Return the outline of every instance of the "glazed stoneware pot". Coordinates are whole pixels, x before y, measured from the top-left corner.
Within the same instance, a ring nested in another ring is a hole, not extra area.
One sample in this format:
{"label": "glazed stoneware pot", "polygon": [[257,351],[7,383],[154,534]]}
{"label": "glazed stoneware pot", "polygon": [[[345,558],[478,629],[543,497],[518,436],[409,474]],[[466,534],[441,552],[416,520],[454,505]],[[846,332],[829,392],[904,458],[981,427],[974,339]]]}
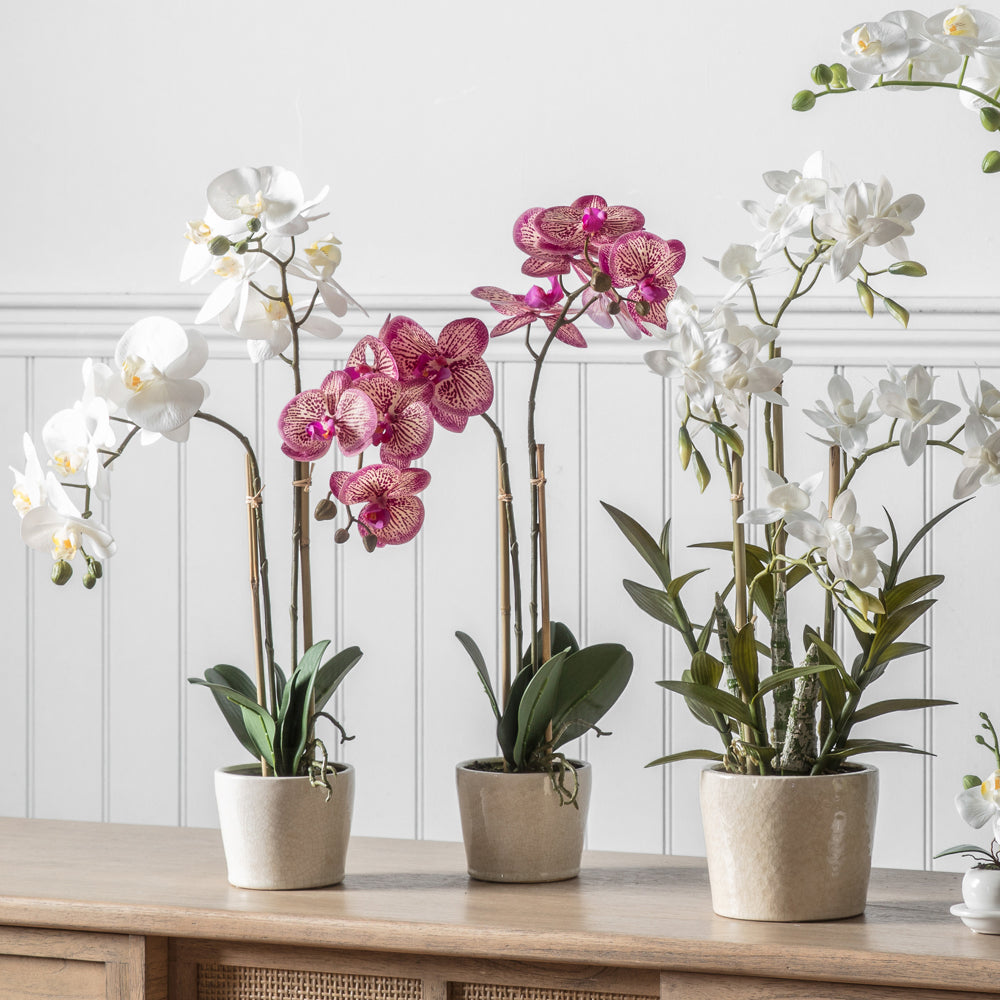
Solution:
{"label": "glazed stoneware pot", "polygon": [[215,773],[215,789],[229,882],[235,886],[250,889],[306,889],[336,884],[343,881],[353,808],[355,771],[349,764],[333,764],[328,778],[331,789],[330,801],[324,788],[311,785],[308,777],[261,777],[259,765],[250,764],[219,768]]}
{"label": "glazed stoneware pot", "polygon": [[834,775],[791,777],[732,774],[710,767],[701,773],[700,795],[713,907],[717,914],[740,919],[774,921],[805,921],[844,918],[862,913],[866,904],[878,795],[878,773],[875,767],[858,765]]}
{"label": "glazed stoneware pot", "polygon": [[1000,915],[1000,870],[973,868],[965,872],[962,884],[962,893],[965,904],[970,910],[989,912]]}
{"label": "glazed stoneware pot", "polygon": [[[549,773],[507,773],[496,769],[500,760],[470,761],[457,765],[457,787],[469,876],[482,881],[521,883],[553,882],[572,878],[579,874],[591,785],[591,766],[586,762],[570,761],[579,782],[575,805],[562,803]],[[572,787],[572,776],[567,774],[566,785]]]}

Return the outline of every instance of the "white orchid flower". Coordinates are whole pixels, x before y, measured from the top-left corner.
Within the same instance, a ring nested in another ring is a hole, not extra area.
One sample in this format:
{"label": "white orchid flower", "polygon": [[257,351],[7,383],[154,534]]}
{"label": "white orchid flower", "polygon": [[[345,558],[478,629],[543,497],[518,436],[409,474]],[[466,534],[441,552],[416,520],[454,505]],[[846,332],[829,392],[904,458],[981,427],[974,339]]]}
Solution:
{"label": "white orchid flower", "polygon": [[754,524],[771,524],[783,519],[787,522],[791,522],[805,515],[812,501],[812,495],[823,479],[823,472],[817,473],[802,482],[791,482],[764,466],[760,471],[769,489],[764,506],[747,511],[738,519],[741,523]]}
{"label": "white orchid flower", "polygon": [[904,378],[893,367],[889,367],[890,380],[880,380],[878,404],[884,414],[900,422],[900,447],[904,463],[908,466],[913,465],[922,454],[926,446],[929,435],[929,426],[942,424],[954,417],[959,411],[959,405],[930,397],[935,376],[931,376],[924,366],[918,365],[911,368]]}
{"label": "white orchid flower", "polygon": [[949,11],[943,11],[927,19],[923,28],[930,39],[954,50],[961,56],[983,55],[993,58],[1000,57],[1000,19],[983,11],[959,5]]}
{"label": "white orchid flower", "polygon": [[965,430],[966,450],[962,457],[964,467],[956,482],[953,493],[954,499],[962,499],[975,493],[981,485],[991,486],[1000,485],[1000,431],[988,432],[984,421],[975,422],[970,418],[966,424]]}
{"label": "white orchid flower", "polygon": [[217,236],[223,236],[235,243],[248,237],[249,233],[244,219],[226,220],[208,207],[202,219],[188,221],[185,239],[189,242],[182,261],[180,280],[194,283],[206,274],[215,269],[219,258],[209,251],[209,245]]}
{"label": "white orchid flower", "polygon": [[811,548],[819,548],[824,550],[827,565],[835,578],[849,581],[862,589],[881,580],[881,572],[874,549],[888,538],[884,531],[868,526],[862,526],[857,510],[856,498],[851,490],[845,490],[837,498],[830,513],[821,503],[819,518],[806,514],[801,515],[787,524],[788,533],[803,541]]}
{"label": "white orchid flower", "polygon": [[256,363],[271,359],[282,353],[291,343],[292,335],[286,305],[278,299],[279,289],[275,286],[267,286],[262,293],[250,288],[244,307],[241,322],[237,323],[240,307],[237,301],[230,302],[217,318],[222,329],[246,340],[249,357]]}
{"label": "white orchid flower", "polygon": [[29,547],[50,552],[53,561],[71,561],[78,551],[86,545],[87,554],[102,560],[109,558],[116,550],[116,543],[107,529],[93,518],[84,519],[79,511],[69,499],[64,489],[50,472],[45,486],[46,498],[44,503],[27,511],[21,521],[21,538]]}
{"label": "white orchid flower", "polygon": [[11,466],[15,479],[12,491],[13,496],[12,504],[22,518],[31,509],[44,503],[46,499],[45,476],[33,442],[27,431],[23,436],[23,447],[25,458],[25,470],[21,472]]}
{"label": "white orchid flower", "polygon": [[982,429],[984,438],[996,430],[1000,424],[1000,389],[989,382],[980,378],[973,396],[969,394],[960,375],[958,379],[962,396],[969,408],[966,423],[966,436],[971,425],[979,425]]}
{"label": "white orchid flower", "polygon": [[110,471],[105,467],[101,449],[112,449],[115,443],[115,434],[110,425],[108,403],[101,397],[95,395],[86,402],[77,402],[72,409],[64,409],[52,415],[42,428],[42,439],[52,465],[64,479],[81,472],[87,483],[102,500],[110,496]]}
{"label": "white orchid flower", "polygon": [[[906,33],[909,46],[908,59],[895,70],[884,73],[883,77],[886,82],[894,80],[910,80],[912,71],[912,80],[938,82],[959,68],[962,62],[961,56],[954,50],[929,37],[925,32],[926,16],[912,10],[899,10],[886,15],[881,20],[900,26]],[[903,90],[924,90],[928,88],[907,87]]]}
{"label": "white orchid flower", "polygon": [[123,384],[131,394],[125,405],[126,416],[141,428],[157,433],[176,441],[186,440],[189,432],[189,422],[203,403],[207,391],[205,385],[194,378],[208,359],[208,347],[204,337],[197,331],[186,331],[174,321],[163,317],[148,317],[134,324],[120,339],[115,349],[115,362]]}
{"label": "white orchid flower", "polygon": [[219,175],[208,186],[208,200],[210,208],[226,221],[258,219],[264,230],[275,235],[294,236],[306,231],[309,223],[323,215],[307,213],[326,196],[328,188],[324,188],[316,198],[306,202],[299,178],[291,171],[279,166],[267,166],[259,168],[239,167]]}
{"label": "white orchid flower", "polygon": [[756,246],[744,244],[731,244],[718,261],[706,258],[706,262],[717,269],[723,276],[732,283],[722,298],[723,303],[730,301],[748,284],[786,269],[786,267],[762,267]]}
{"label": "white orchid flower", "polygon": [[902,233],[884,244],[884,248],[899,260],[907,259],[908,253],[904,238],[913,235],[914,229],[912,223],[924,211],[925,203],[921,196],[911,193],[893,201],[893,193],[891,185],[885,177],[881,177],[876,186],[868,185],[872,216],[898,223],[902,228]]}
{"label": "white orchid flower", "polygon": [[859,90],[869,89],[883,74],[891,74],[907,64],[910,52],[910,42],[905,29],[899,25],[887,20],[858,24],[844,32],[841,42],[841,51],[848,63],[847,71],[849,84]]}
{"label": "white orchid flower", "polygon": [[242,322],[249,298],[250,284],[254,276],[267,263],[267,258],[262,255],[254,253],[238,254],[232,251],[223,256],[212,258],[213,274],[222,279],[209,295],[196,317],[195,322],[200,324],[216,318],[232,304],[236,304],[233,318],[237,328]]}
{"label": "white orchid flower", "polygon": [[735,420],[743,427],[747,427],[750,401],[753,396],[776,405],[787,405],[787,401],[776,391],[781,384],[785,374],[792,365],[791,359],[780,357],[764,360],[759,355],[779,334],[776,328],[762,325],[751,328],[739,323],[730,308],[717,309],[713,317],[713,324],[720,324],[724,328],[727,342],[738,348],[740,353],[717,379],[719,396],[726,419]]}
{"label": "white orchid flower", "polygon": [[955,797],[955,805],[962,819],[976,830],[993,821],[993,840],[1000,840],[1000,770],[996,770],[979,785],[962,791]]}
{"label": "white orchid flower", "polygon": [[830,405],[821,399],[816,401],[817,410],[803,410],[803,414],[826,431],[829,438],[822,443],[838,446],[852,458],[858,458],[867,447],[867,428],[881,417],[881,411],[871,407],[874,394],[871,390],[863,397],[859,406],[855,407],[854,393],[850,383],[841,375],[834,374],[828,385]]}

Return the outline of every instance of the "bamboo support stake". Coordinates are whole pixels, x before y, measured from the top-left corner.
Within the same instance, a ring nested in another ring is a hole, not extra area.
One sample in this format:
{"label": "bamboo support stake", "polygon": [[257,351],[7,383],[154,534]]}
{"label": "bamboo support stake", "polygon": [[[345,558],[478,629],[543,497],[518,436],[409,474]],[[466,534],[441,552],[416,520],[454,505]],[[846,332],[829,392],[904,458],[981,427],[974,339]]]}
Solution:
{"label": "bamboo support stake", "polygon": [[511,683],[511,656],[510,639],[511,617],[510,588],[511,584],[510,549],[510,540],[508,522],[508,507],[511,502],[511,496],[505,491],[504,482],[502,457],[498,450],[497,460],[498,476],[499,558],[500,564],[500,633],[501,655],[500,663],[501,671],[501,708],[505,711],[509,698]]}
{"label": "bamboo support stake", "polygon": [[296,485],[299,491],[301,526],[299,545],[300,557],[303,649],[305,653],[313,644],[313,630],[310,547],[310,492],[312,468],[311,462],[297,463],[297,480]]}
{"label": "bamboo support stake", "polygon": [[734,625],[738,632],[748,623],[746,555],[744,525],[738,521],[743,512],[744,504],[744,491],[742,469],[742,458],[734,453],[732,457],[732,504],[734,587],[735,606]]}
{"label": "bamboo support stake", "polygon": [[837,497],[840,491],[841,479],[841,450],[839,446],[834,445],[829,448],[829,479],[828,510],[832,515],[832,510]]}
{"label": "bamboo support stake", "polygon": [[544,444],[536,444],[537,466],[538,523],[539,536],[538,540],[542,646],[542,662],[548,661],[552,657],[550,619],[549,584],[547,550],[547,533],[544,460]]}
{"label": "bamboo support stake", "polygon": [[[251,459],[248,454],[246,461],[248,540],[252,619],[256,676],[256,691],[257,703],[263,707],[267,706],[260,604],[259,553],[256,526],[256,506],[260,503],[259,486],[255,481]],[[262,776],[268,776],[269,768],[264,757],[260,759]]]}

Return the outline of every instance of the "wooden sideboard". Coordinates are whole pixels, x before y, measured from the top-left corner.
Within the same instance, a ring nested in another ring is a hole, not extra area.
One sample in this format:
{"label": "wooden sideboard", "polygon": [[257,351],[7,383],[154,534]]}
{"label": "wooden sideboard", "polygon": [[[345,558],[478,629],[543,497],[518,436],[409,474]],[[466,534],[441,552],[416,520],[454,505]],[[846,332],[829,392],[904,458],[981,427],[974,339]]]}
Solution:
{"label": "wooden sideboard", "polygon": [[734,921],[712,914],[705,865],[701,859],[588,852],[579,880],[540,886],[493,885],[468,880],[459,844],[357,838],[351,842],[346,881],[339,887],[295,892],[258,892],[229,886],[218,833],[213,831],[0,818],[0,998],[7,1000],[451,1000],[640,1000],[644,998],[743,1000],[957,1000],[1000,995],[1000,937],[973,934],[947,911],[960,898],[959,875],[881,870],[874,873],[866,915],[843,921],[793,925]]}

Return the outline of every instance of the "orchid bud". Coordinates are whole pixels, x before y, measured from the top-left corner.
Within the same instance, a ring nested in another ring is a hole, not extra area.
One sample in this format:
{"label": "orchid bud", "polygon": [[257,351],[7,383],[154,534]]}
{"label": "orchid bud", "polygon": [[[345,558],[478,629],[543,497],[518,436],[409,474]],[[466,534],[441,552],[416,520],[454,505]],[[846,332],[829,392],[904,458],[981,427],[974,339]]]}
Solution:
{"label": "orchid bud", "polygon": [[874,596],[865,592],[849,581],[845,581],[845,593],[854,606],[866,617],[871,611],[880,614],[885,614],[884,604]]}
{"label": "orchid bud", "polygon": [[96,579],[100,579],[103,575],[103,567],[100,561],[91,557],[87,559],[88,570]]}
{"label": "orchid bud", "polygon": [[600,293],[608,292],[613,286],[612,280],[609,275],[599,270],[595,270],[592,276],[590,284],[591,288]]}
{"label": "orchid bud", "polygon": [[821,63],[816,65],[811,72],[811,77],[814,83],[821,86],[827,86],[833,81],[833,72],[830,66]]}
{"label": "orchid bud", "polygon": [[885,298],[884,303],[890,314],[905,328],[908,326],[909,314],[908,310],[892,299]]}
{"label": "orchid bud", "polygon": [[994,132],[1000,129],[1000,110],[994,107],[985,107],[980,110],[980,121],[982,125],[987,131]]}
{"label": "orchid bud", "polygon": [[1000,151],[994,150],[986,154],[982,162],[982,171],[985,173],[995,173],[1000,171]]}
{"label": "orchid bud", "polygon": [[368,534],[363,537],[362,541],[365,548],[369,553],[374,552],[378,545],[378,538],[373,534]]}
{"label": "orchid bud", "polygon": [[254,215],[247,220],[246,227],[252,233],[257,233],[261,228],[262,224],[259,218]]}
{"label": "orchid bud", "polygon": [[694,449],[692,440],[690,435],[686,428],[686,424],[682,424],[679,431],[678,438],[678,448],[681,466],[683,470],[687,469]]}
{"label": "orchid bud", "polygon": [[792,106],[793,110],[802,112],[811,110],[815,106],[816,98],[814,94],[808,90],[802,90],[793,97]]}
{"label": "orchid bud", "polygon": [[696,467],[696,478],[701,492],[705,491],[711,479],[711,473],[705,461],[700,452],[695,451],[694,456]]}
{"label": "orchid bud", "polygon": [[612,301],[607,305],[607,310],[610,315],[616,315],[620,312],[621,308],[620,303],[616,301]]}
{"label": "orchid bud", "polygon": [[88,572],[82,577],[82,581],[84,588],[89,590],[95,588],[97,577],[92,573]]}
{"label": "orchid bud", "polygon": [[843,89],[848,86],[847,70],[843,64],[835,63],[830,66],[832,75],[832,79],[831,83],[834,88]]}
{"label": "orchid bud", "polygon": [[893,274],[914,277],[922,277],[926,276],[927,272],[926,268],[921,264],[915,261],[908,260],[895,262],[889,265],[888,271]]}
{"label": "orchid bud", "polygon": [[53,565],[50,578],[54,584],[61,586],[68,582],[72,575],[72,566],[66,560],[58,560]]}
{"label": "orchid bud", "polygon": [[650,313],[650,306],[648,302],[643,299],[639,299],[633,302],[634,309],[637,315],[644,318]]}
{"label": "orchid bud", "polygon": [[226,237],[221,235],[214,238],[208,245],[208,249],[211,255],[220,257],[228,253],[232,245],[230,240]]}
{"label": "orchid bud", "polygon": [[348,541],[350,537],[350,531],[346,528],[339,528],[334,535],[334,541],[338,544],[342,544]]}
{"label": "orchid bud", "polygon": [[963,786],[963,790],[968,790],[977,787],[983,783],[977,775],[965,775],[962,780]]}
{"label": "orchid bud", "polygon": [[325,521],[334,519],[337,515],[338,509],[335,503],[329,497],[319,500],[314,511],[314,518],[318,521]]}
{"label": "orchid bud", "polygon": [[869,286],[863,280],[857,279],[857,291],[859,299],[869,318],[873,318],[874,308],[874,296]]}
{"label": "orchid bud", "polygon": [[237,254],[241,255],[246,253],[248,248],[248,241],[246,240],[241,241],[241,242],[234,244],[234,249]]}
{"label": "orchid bud", "polygon": [[713,422],[710,426],[711,431],[732,451],[736,454],[742,457],[744,453],[744,444],[742,439],[733,427],[717,422]]}

